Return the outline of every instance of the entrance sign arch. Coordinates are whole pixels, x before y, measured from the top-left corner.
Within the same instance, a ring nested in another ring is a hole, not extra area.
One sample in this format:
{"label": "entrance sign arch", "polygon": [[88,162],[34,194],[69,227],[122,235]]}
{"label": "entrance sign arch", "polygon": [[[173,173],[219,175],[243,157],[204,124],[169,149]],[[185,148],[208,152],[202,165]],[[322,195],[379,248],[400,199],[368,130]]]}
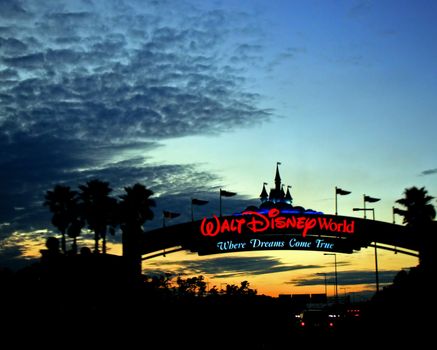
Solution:
{"label": "entrance sign arch", "polygon": [[[399,249],[405,249],[418,252],[420,244],[420,238],[411,231],[408,227],[384,222],[337,215],[328,215],[298,206],[294,206],[292,197],[288,186],[285,194],[279,170],[280,162],[277,162],[274,180],[275,185],[268,194],[264,182],[260,196],[261,203],[260,207],[252,206],[242,212],[229,216],[211,217],[149,231],[142,235],[139,248],[141,255],[149,254],[170,249],[175,250],[187,250],[202,255],[247,251],[268,250],[301,250],[346,253],[351,253],[370,246],[377,247],[382,244],[381,248],[385,249],[389,246],[396,247],[395,251],[402,253],[408,253]],[[351,192],[336,188],[336,193],[345,195]],[[162,254],[155,254],[144,259],[156,256]]]}
{"label": "entrance sign arch", "polygon": [[[140,255],[150,254],[165,250],[169,253],[176,250],[186,250],[203,255],[248,251],[271,250],[300,250],[345,253],[349,254],[359,251],[363,248],[372,247],[376,244],[381,248],[412,255],[418,255],[402,250],[419,251],[418,237],[411,232],[408,227],[384,222],[344,216],[327,215],[317,212],[310,212],[298,213],[288,210],[281,210],[275,208],[263,211],[248,211],[229,216],[219,217],[215,216],[196,221],[173,225],[149,231],[143,234],[140,240]],[[144,259],[163,254],[157,253]]]}

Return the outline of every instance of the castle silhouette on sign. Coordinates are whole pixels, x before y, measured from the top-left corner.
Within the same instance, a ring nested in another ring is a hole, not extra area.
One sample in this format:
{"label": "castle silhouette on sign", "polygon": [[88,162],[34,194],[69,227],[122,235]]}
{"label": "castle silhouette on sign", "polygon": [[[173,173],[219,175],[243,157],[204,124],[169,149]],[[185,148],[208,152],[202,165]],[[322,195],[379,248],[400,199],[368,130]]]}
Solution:
{"label": "castle silhouette on sign", "polygon": [[293,200],[291,196],[290,191],[291,186],[287,186],[287,193],[284,192],[284,186],[281,182],[281,179],[279,171],[279,167],[280,163],[278,161],[276,168],[275,183],[275,187],[270,189],[270,194],[268,195],[265,187],[266,183],[263,184],[263,188],[260,197],[262,203],[270,202],[275,203],[283,203],[291,205]]}
{"label": "castle silhouette on sign", "polygon": [[[312,209],[307,210],[300,206],[294,206],[292,197],[290,191],[291,186],[287,186],[287,190],[284,192],[284,185],[282,182],[280,174],[279,169],[280,162],[277,161],[275,178],[274,179],[275,187],[270,189],[269,195],[267,192],[266,187],[267,183],[263,183],[263,187],[260,195],[261,205],[259,206],[259,210],[275,208],[281,209],[285,209],[293,210],[299,212],[312,211]],[[253,209],[253,207],[249,209]]]}

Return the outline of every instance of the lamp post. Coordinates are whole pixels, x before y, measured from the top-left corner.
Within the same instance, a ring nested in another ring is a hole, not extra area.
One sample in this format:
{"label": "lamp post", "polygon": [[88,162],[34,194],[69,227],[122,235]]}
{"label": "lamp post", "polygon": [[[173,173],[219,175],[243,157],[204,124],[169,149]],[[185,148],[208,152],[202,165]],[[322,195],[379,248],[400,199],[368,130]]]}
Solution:
{"label": "lamp post", "polygon": [[336,253],[324,253],[324,255],[332,255],[334,256],[335,272],[335,298],[337,302],[338,300],[338,287],[337,270],[337,264]]}
{"label": "lamp post", "polygon": [[[375,242],[374,246],[375,252],[375,270],[376,288],[376,292],[379,292],[379,280],[378,263],[377,244],[376,239]],[[373,216],[373,220],[375,220],[375,213],[374,208],[353,208],[353,211],[364,211],[364,212],[368,211],[372,211]],[[366,216],[363,217],[366,218]]]}
{"label": "lamp post", "polygon": [[323,273],[324,277],[324,287],[325,295],[327,298],[327,277],[326,273]]}

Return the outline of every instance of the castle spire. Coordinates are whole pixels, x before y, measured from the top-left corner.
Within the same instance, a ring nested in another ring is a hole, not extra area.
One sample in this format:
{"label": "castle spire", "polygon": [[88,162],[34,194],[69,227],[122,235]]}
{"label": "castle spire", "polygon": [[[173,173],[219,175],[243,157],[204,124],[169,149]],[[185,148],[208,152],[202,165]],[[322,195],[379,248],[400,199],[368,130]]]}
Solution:
{"label": "castle spire", "polygon": [[292,205],[293,198],[292,197],[290,193],[290,190],[291,186],[287,186],[287,191],[285,197],[285,202],[288,204]]}
{"label": "castle spire", "polygon": [[263,184],[263,188],[261,194],[260,193],[260,198],[262,203],[266,202],[268,199],[268,195],[265,187],[267,184],[265,181]]}
{"label": "castle spire", "polygon": [[277,162],[276,172],[275,179],[275,190],[279,193],[281,189],[281,178],[279,172],[279,165],[281,165],[281,162]]}
{"label": "castle spire", "polygon": [[284,186],[282,183],[281,188],[279,195],[279,201],[282,202],[283,202],[285,198]]}

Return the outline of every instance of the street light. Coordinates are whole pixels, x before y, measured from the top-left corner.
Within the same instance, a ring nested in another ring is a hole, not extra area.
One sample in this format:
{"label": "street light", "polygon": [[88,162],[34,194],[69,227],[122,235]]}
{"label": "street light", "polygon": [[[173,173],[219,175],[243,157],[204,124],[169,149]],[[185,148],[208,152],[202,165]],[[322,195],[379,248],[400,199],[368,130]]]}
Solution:
{"label": "street light", "polygon": [[[374,208],[353,208],[353,211],[364,211],[364,212],[368,211],[372,211],[372,213],[373,217],[372,215],[373,220],[375,220],[375,213]],[[366,218],[366,216],[364,213],[364,218]]]}
{"label": "street light", "polygon": [[[374,247],[375,249],[375,270],[376,288],[377,293],[379,290],[379,281],[378,264],[377,245],[376,239],[375,241]],[[373,219],[374,221],[375,219],[375,212],[374,208],[353,208],[353,211],[364,211],[364,213],[367,211],[372,211]],[[364,217],[365,218],[366,218],[365,214]]]}
{"label": "street light", "polygon": [[325,295],[327,298],[327,274],[325,273],[323,273],[324,277],[324,287]]}
{"label": "street light", "polygon": [[332,255],[334,256],[335,270],[335,298],[337,302],[338,300],[338,287],[337,270],[337,264],[336,253],[324,253],[324,255]]}

